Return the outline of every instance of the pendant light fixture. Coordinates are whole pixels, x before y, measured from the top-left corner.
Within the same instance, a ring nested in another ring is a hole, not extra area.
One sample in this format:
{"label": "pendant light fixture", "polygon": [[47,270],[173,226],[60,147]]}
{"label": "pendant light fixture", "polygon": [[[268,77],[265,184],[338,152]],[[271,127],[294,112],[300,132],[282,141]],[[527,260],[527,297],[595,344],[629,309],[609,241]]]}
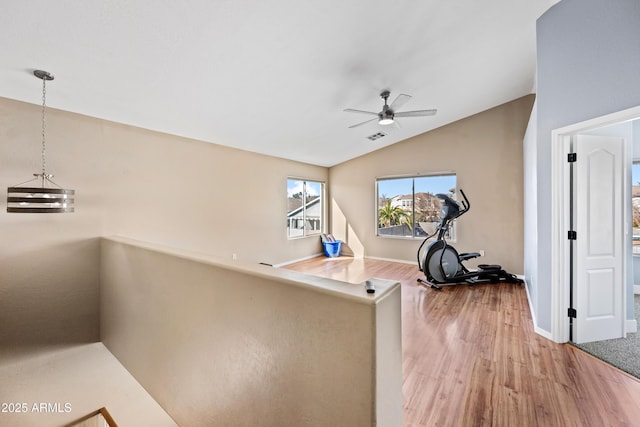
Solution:
{"label": "pendant light fixture", "polygon": [[[46,81],[55,79],[53,75],[46,71],[36,70],[32,73],[43,82],[42,89],[42,168],[41,173],[33,173],[34,178],[30,180],[12,187],[7,187],[7,212],[14,213],[61,213],[74,212],[74,190],[68,189],[64,189],[50,179],[54,176],[46,172],[46,140],[45,136],[46,124]],[[34,181],[39,181],[40,186],[24,186]]]}

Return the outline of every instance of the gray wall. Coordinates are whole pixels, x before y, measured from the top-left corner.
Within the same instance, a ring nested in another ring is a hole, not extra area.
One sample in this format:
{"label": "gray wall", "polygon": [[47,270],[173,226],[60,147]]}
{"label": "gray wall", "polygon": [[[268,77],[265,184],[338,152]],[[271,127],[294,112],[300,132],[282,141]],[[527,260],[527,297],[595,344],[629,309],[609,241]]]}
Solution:
{"label": "gray wall", "polygon": [[[537,239],[538,229],[537,224],[537,164],[536,160],[537,134],[537,100],[533,106],[532,111],[526,131],[523,143],[523,196],[524,210],[524,274],[526,278],[526,284],[529,295],[529,302],[534,316],[537,311],[537,288],[533,285],[537,283],[537,272],[538,266]],[[532,320],[537,324],[536,318]]]}
{"label": "gray wall", "polygon": [[537,148],[536,152],[537,178],[536,207],[538,264],[535,273],[530,273],[531,288],[537,296],[537,303],[534,308],[539,328],[551,331],[551,177],[551,130],[640,105],[640,2],[633,0],[604,1],[600,0],[563,0],[538,19],[537,26],[538,68],[537,89]]}

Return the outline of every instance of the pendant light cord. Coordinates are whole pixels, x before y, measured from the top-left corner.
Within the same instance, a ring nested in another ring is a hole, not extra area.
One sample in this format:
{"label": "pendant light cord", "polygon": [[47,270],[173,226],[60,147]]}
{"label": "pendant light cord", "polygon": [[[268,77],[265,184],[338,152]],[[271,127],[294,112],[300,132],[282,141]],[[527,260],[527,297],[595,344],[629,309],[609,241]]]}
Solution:
{"label": "pendant light cord", "polygon": [[[33,75],[43,81],[42,92],[42,142],[41,151],[42,169],[41,173],[33,173],[34,178],[21,184],[7,188],[7,212],[12,213],[69,213],[74,212],[74,197],[75,191],[72,189],[64,189],[50,179],[54,176],[46,173],[46,80],[53,80],[55,77],[46,71],[40,70],[33,70]],[[43,183],[40,187],[30,186],[32,185],[24,186],[23,185],[35,180],[39,180]]]}
{"label": "pendant light cord", "polygon": [[41,152],[42,158],[42,178],[43,186],[46,179],[46,159],[45,136],[46,122],[45,118],[46,104],[46,78],[42,78],[43,83],[42,100],[42,154]]}

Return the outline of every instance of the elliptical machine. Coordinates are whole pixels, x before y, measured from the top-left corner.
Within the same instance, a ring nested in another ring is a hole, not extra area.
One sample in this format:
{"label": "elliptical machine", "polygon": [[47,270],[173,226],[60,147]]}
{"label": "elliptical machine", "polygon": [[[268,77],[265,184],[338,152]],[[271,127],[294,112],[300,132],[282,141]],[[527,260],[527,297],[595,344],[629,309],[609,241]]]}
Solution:
{"label": "elliptical machine", "polygon": [[[462,262],[481,256],[478,252],[458,253],[455,248],[447,243],[445,237],[453,221],[467,212],[470,208],[470,204],[464,192],[459,190],[463,198],[460,204],[445,194],[435,194],[442,203],[441,212],[441,220],[434,233],[426,237],[418,249],[417,254],[418,268],[425,274],[426,280],[418,278],[418,282],[437,290],[442,290],[441,285],[448,285],[466,283],[471,284],[505,282],[517,284],[523,283],[516,276],[503,270],[500,265],[484,264],[479,264],[477,270],[469,270]],[[428,245],[421,258],[421,251],[426,242],[437,234],[437,238]]]}

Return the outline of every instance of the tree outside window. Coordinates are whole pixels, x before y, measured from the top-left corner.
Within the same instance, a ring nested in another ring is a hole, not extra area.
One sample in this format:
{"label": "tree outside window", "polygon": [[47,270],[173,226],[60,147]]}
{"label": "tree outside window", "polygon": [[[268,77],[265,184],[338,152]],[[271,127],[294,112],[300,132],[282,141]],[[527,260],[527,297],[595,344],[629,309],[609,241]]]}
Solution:
{"label": "tree outside window", "polygon": [[[423,238],[434,232],[440,220],[440,214],[441,204],[436,195],[440,193],[453,196],[456,188],[456,174],[443,174],[437,175],[378,179],[376,183],[377,191],[377,235],[385,237],[398,237]],[[453,238],[453,228],[451,228],[448,238]]]}

